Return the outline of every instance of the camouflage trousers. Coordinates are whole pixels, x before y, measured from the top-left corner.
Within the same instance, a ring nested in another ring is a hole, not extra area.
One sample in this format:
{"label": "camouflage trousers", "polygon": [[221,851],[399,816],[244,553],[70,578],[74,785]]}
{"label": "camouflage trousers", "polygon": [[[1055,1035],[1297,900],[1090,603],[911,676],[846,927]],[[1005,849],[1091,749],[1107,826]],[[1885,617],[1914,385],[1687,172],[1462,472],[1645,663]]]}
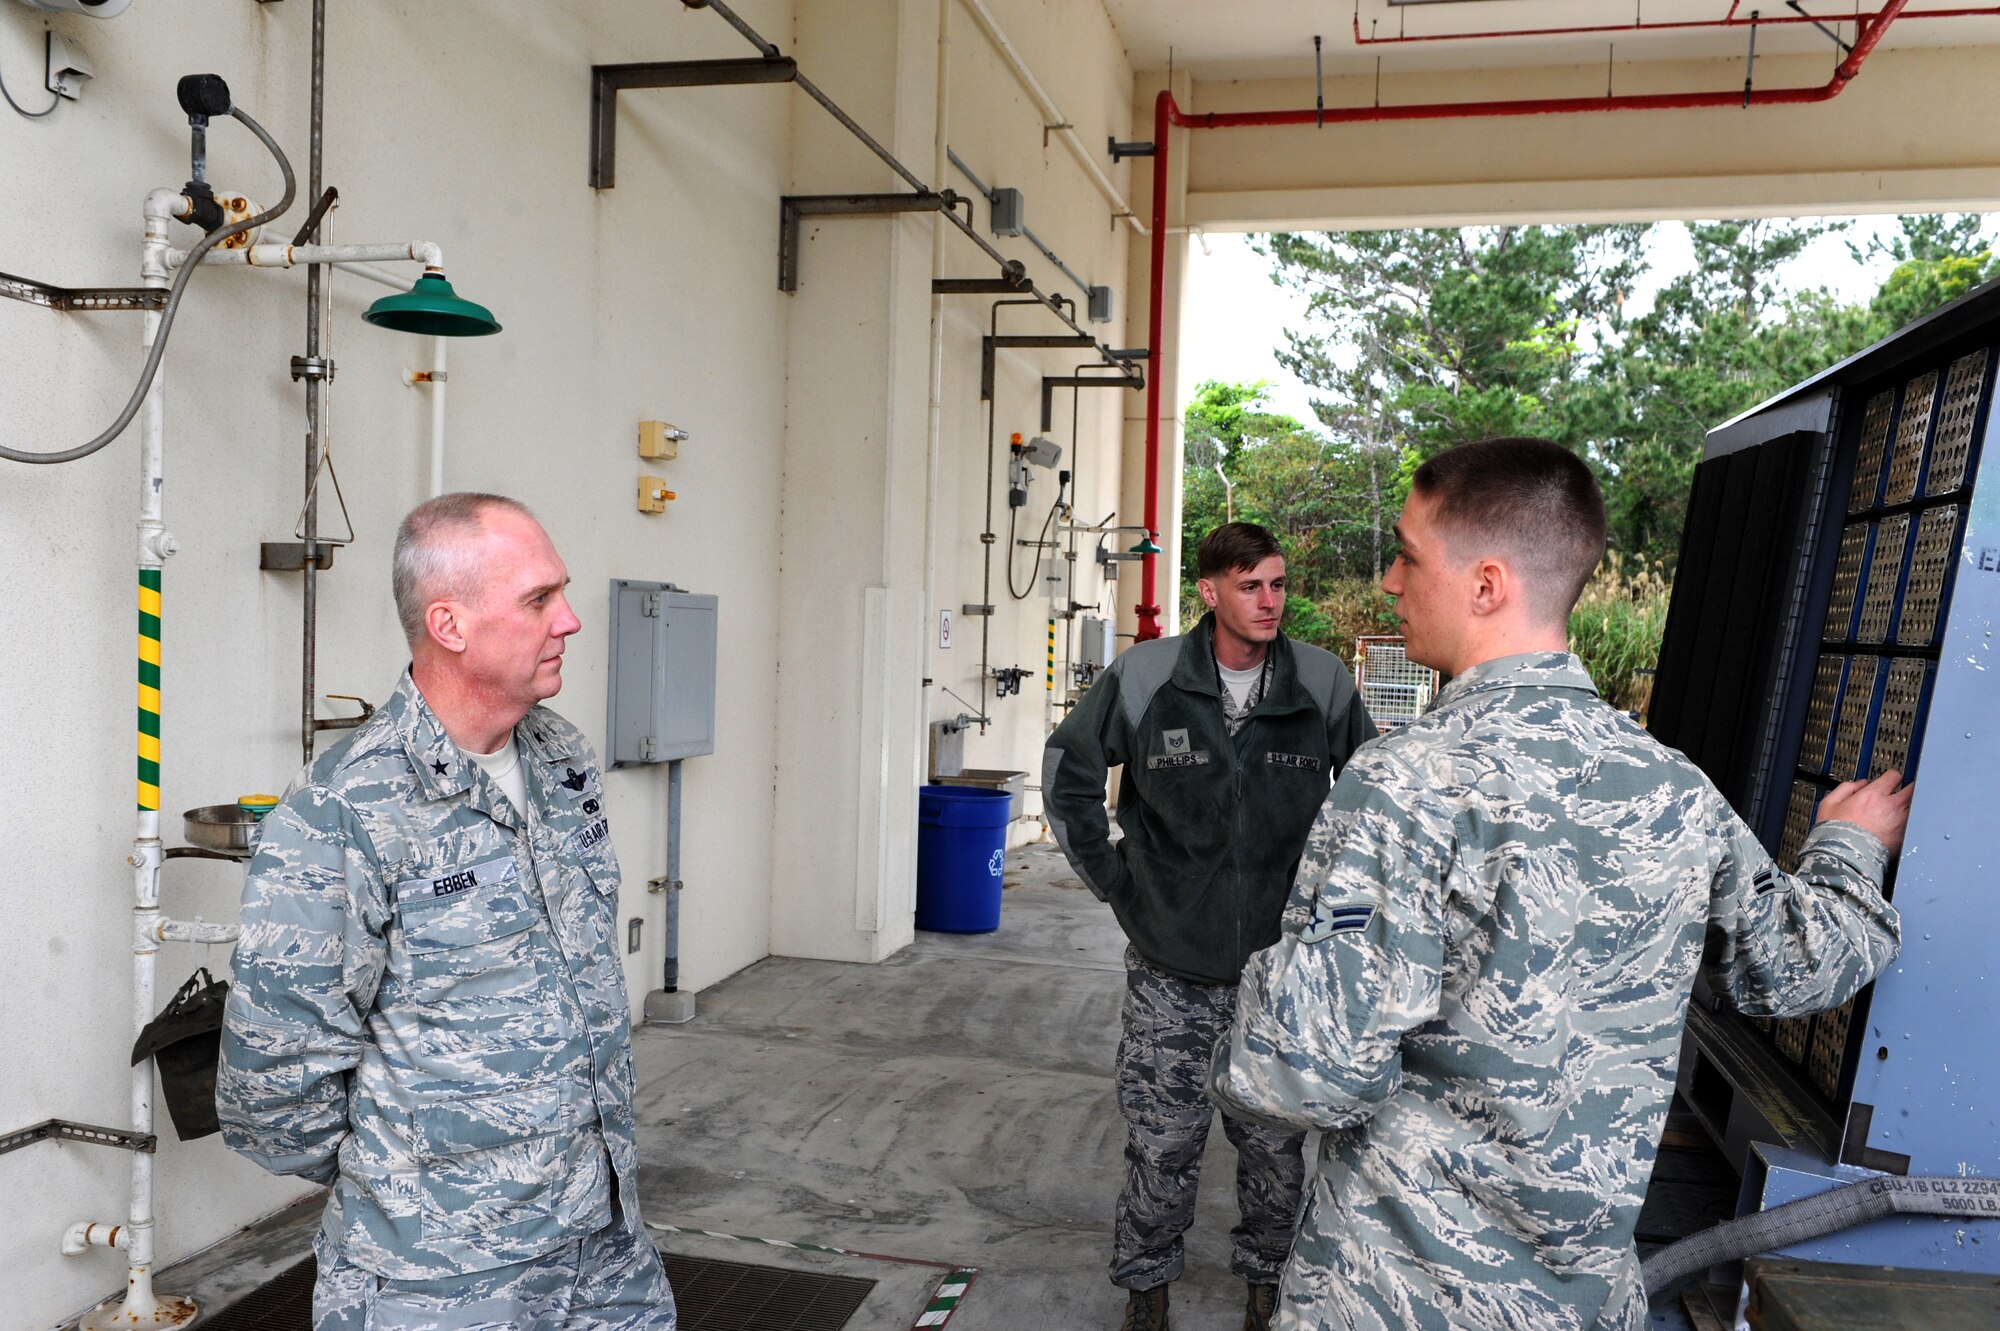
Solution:
{"label": "camouflage trousers", "polygon": [[[1183,1236],[1194,1218],[1201,1165],[1215,1110],[1204,1089],[1216,1045],[1228,1039],[1237,999],[1237,987],[1196,985],[1153,967],[1129,947],[1126,952],[1127,984],[1116,1070],[1119,1107],[1128,1127],[1125,1182],[1115,1216],[1111,1280],[1121,1288],[1148,1289],[1179,1279],[1185,1263]],[[1232,1231],[1231,1271],[1253,1283],[1276,1283],[1292,1245],[1304,1181],[1303,1134],[1289,1134],[1223,1115],[1224,1132],[1237,1151],[1236,1188],[1240,1219]]]}
{"label": "camouflage trousers", "polygon": [[593,1234],[533,1260],[460,1276],[423,1280],[391,1280],[362,1270],[341,1258],[323,1238],[315,1244],[320,1268],[313,1296],[313,1331],[675,1331],[676,1305],[657,1249],[647,1236],[620,1218]]}

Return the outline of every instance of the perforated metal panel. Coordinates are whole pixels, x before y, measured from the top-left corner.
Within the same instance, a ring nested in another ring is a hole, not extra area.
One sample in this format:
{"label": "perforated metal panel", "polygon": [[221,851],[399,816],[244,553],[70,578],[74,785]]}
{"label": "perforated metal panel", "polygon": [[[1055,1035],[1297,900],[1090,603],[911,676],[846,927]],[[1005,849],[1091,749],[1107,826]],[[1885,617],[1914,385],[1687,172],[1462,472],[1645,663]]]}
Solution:
{"label": "perforated metal panel", "polygon": [[1830,1098],[1837,1097],[1854,1004],[1851,1000],[1838,1008],[1818,1015],[1814,1022],[1806,1068],[1815,1085]]}
{"label": "perforated metal panel", "polygon": [[1823,774],[1827,768],[1829,742],[1842,674],[1847,658],[1840,655],[1828,655],[1821,658],[1816,669],[1802,733],[1799,767],[1812,773]]}
{"label": "perforated metal panel", "polygon": [[1807,1017],[1777,1019],[1773,1021],[1771,1031],[1773,1042],[1781,1054],[1794,1064],[1803,1064],[1807,1058],[1809,1047],[1811,1019]]}
{"label": "perforated metal panel", "polygon": [[1964,356],[1952,364],[1947,375],[1936,435],[1924,488],[1926,495],[1939,495],[1955,490],[1964,483],[1966,467],[1977,428],[1977,408],[1985,382],[1990,352],[1982,350]]}
{"label": "perforated metal panel", "polygon": [[1905,388],[1902,408],[1884,486],[1883,502],[1890,505],[1902,503],[1914,497],[1925,447],[1929,433],[1939,376],[1938,371],[1932,371],[1911,381]]}
{"label": "perforated metal panel", "polygon": [[1881,658],[1870,656],[1855,656],[1850,663],[1835,726],[1829,775],[1837,781],[1850,780],[1857,776]]}
{"label": "perforated metal panel", "polygon": [[[2000,1102],[2000,1061],[1966,1057],[1990,1025],[1996,985],[1992,954],[1992,785],[2000,728],[1991,627],[2000,614],[2000,470],[1986,465],[2000,412],[2000,283],[1992,283],[1709,433],[1690,495],[1676,595],[1662,645],[1656,697],[1677,701],[1661,738],[1700,763],[1785,871],[1795,872],[1818,804],[1836,783],[1899,770],[1915,782],[1903,854],[1891,859],[1882,889],[1902,915],[1902,952],[1848,1007],[1802,1019],[1754,1019],[1713,1004],[1691,1004],[1678,1089],[1741,1175],[1764,1178],[1741,1199],[1745,1209],[1768,1207],[1799,1195],[1783,1178],[1844,1171],[2000,1176],[2000,1146],[1989,1107]],[[1786,1256],[1815,1261],[1865,1260],[1927,1270],[2000,1271],[2000,1217],[1916,1220],[1803,1242]],[[1740,646],[1775,623],[1780,650],[1766,658]],[[1777,553],[1751,542],[1748,532],[1789,523]],[[1787,1142],[1784,1163],[1758,1143]]]}
{"label": "perforated metal panel", "polygon": [[1870,534],[1870,523],[1855,523],[1844,529],[1838,553],[1832,588],[1828,599],[1823,636],[1826,641],[1841,642],[1851,640],[1855,607]]}
{"label": "perforated metal panel", "polygon": [[1887,639],[1894,611],[1908,539],[1910,520],[1908,513],[1883,518],[1876,529],[1855,637],[1858,642],[1881,643]]}
{"label": "perforated metal panel", "polygon": [[1850,513],[1864,510],[1873,506],[1880,487],[1880,477],[1894,411],[1896,394],[1893,389],[1878,394],[1869,401],[1863,422],[1848,507]]}
{"label": "perforated metal panel", "polygon": [[1794,872],[1805,840],[1811,828],[1820,793],[1819,788],[1811,782],[1795,781],[1789,796],[1777,857],[1779,867],[1787,873]]}
{"label": "perforated metal panel", "polygon": [[1935,640],[1944,585],[1956,539],[1960,510],[1956,505],[1945,505],[1924,511],[1919,519],[1895,641],[1903,645],[1928,646]]}
{"label": "perforated metal panel", "polygon": [[1892,768],[1906,771],[1928,667],[1922,659],[1898,659],[1889,664],[1868,765],[1868,775],[1872,777]]}

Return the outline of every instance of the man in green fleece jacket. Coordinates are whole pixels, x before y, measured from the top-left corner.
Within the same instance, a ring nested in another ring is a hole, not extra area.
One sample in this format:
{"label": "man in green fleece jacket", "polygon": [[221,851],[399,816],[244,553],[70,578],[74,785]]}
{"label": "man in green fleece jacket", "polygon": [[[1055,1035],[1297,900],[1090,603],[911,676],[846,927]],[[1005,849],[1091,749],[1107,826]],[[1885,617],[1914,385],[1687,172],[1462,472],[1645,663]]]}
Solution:
{"label": "man in green fleece jacket", "polygon": [[[1187,635],[1136,644],[1121,655],[1052,736],[1046,749],[1042,787],[1045,810],[1056,839],[1086,887],[1111,905],[1130,942],[1116,1073],[1120,1110],[1128,1125],[1126,1180],[1116,1210],[1110,1278],[1129,1293],[1126,1331],[1167,1331],[1167,1286],[1184,1271],[1183,1235],[1193,1219],[1201,1160],[1215,1110],[1203,1088],[1212,1053],[1231,1025],[1240,974],[1249,955],[1274,943],[1304,840],[1333,779],[1354,749],[1377,734],[1346,668],[1332,653],[1288,639],[1279,629],[1286,589],[1284,560],[1274,536],[1254,523],[1228,523],[1207,536],[1198,551],[1199,592],[1211,612]],[[1237,1189],[1241,1221],[1233,1231],[1232,1270],[1250,1284],[1245,1331],[1264,1331],[1293,1234],[1303,1184],[1302,1137],[1225,1115],[1223,1129],[1239,1154]],[[1111,842],[1105,803],[1107,769],[1124,766],[1117,806],[1123,841]]]}

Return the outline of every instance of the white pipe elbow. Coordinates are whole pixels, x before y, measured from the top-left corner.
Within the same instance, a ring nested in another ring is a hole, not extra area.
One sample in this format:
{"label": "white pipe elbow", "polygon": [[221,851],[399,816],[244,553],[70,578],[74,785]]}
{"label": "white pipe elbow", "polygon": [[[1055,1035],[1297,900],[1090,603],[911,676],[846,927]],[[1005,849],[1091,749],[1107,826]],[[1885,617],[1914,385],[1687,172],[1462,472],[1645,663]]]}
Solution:
{"label": "white pipe elbow", "polygon": [[91,1247],[127,1249],[130,1243],[130,1227],[96,1222],[76,1222],[68,1227],[63,1236],[61,1249],[64,1255],[73,1256],[85,1254]]}
{"label": "white pipe elbow", "polygon": [[175,189],[162,187],[152,190],[146,197],[143,210],[144,217],[148,219],[173,219],[186,216],[192,209],[185,195]]}

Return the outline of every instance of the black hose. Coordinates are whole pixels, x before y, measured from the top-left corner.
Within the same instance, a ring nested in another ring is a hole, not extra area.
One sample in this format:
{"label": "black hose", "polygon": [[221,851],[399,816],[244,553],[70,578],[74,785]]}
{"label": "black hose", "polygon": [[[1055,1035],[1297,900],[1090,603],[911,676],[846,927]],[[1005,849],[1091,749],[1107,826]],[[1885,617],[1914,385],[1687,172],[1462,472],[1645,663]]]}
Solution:
{"label": "black hose", "polygon": [[1840,1187],[1711,1227],[1657,1252],[1641,1265],[1646,1296],[1650,1298],[1710,1266],[1783,1248],[1895,1214],[1942,1216],[1964,1219],[1991,1218],[2000,1206],[2000,1180],[1979,1178],[1883,1176]]}
{"label": "black hose", "polygon": [[1051,525],[1060,506],[1061,494],[1052,505],[1035,547],[1035,559],[1027,589],[1023,591],[1016,591],[1014,583],[1014,566],[1015,516],[1019,510],[1010,507],[1008,541],[1008,589],[1011,597],[1016,601],[1028,599],[1035,589],[1047,544]]}
{"label": "black hose", "polygon": [[276,158],[284,179],[284,193],[277,205],[263,212],[209,233],[192,248],[169,290],[152,347],[139,380],[123,410],[110,427],[88,443],[60,452],[35,452],[16,450],[0,444],[0,459],[29,464],[61,464],[88,457],[109,444],[127,428],[138,411],[156,375],[184,289],[194,271],[211,249],[232,237],[261,226],[283,214],[294,200],[296,189],[295,175],[283,151],[258,122],[236,107],[228,112],[252,131]]}

